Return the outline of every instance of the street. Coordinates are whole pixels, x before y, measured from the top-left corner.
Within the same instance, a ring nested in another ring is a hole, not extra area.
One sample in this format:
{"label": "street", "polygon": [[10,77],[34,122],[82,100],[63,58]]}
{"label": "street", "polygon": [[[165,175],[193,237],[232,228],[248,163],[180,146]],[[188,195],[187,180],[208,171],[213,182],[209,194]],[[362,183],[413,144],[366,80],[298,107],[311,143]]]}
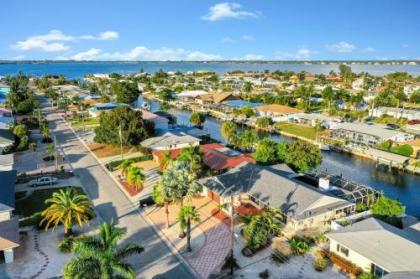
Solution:
{"label": "street", "polygon": [[182,278],[184,279],[195,278],[184,264],[180,262],[142,216],[136,205],[132,204],[124,194],[117,184],[111,179],[97,161],[77,138],[70,128],[62,119],[59,114],[51,110],[51,106],[44,97],[41,97],[41,109],[49,122],[51,130],[57,138],[57,142],[61,146],[65,156],[65,160],[70,163],[75,173],[79,178],[93,203],[96,211],[104,221],[114,221],[118,227],[122,227],[127,229],[127,233],[121,244],[132,243],[136,243],[145,248],[144,252],[137,256],[132,256],[129,260],[137,272],[137,278]]}

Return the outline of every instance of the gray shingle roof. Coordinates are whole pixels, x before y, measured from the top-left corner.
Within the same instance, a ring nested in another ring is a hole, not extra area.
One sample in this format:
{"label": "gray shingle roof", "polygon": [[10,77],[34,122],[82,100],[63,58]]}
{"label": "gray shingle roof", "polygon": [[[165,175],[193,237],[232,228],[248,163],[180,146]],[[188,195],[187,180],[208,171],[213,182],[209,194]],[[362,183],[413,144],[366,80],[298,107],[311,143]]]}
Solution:
{"label": "gray shingle roof", "polygon": [[327,234],[327,237],[336,241],[351,250],[365,257],[389,272],[416,271],[420,271],[420,233],[403,230],[388,224],[375,218],[369,218],[336,231]]}
{"label": "gray shingle roof", "polygon": [[[200,179],[199,183],[216,193],[222,196],[229,196],[247,193],[256,198],[264,203],[276,208],[280,209],[282,213],[297,220],[303,219],[329,211],[333,208],[338,208],[350,205],[351,203],[315,188],[292,178],[297,175],[285,164],[270,166],[262,166],[245,162],[232,169],[226,173],[217,176]],[[327,196],[330,200],[325,204],[318,206],[315,204]]]}
{"label": "gray shingle roof", "polygon": [[0,203],[9,206],[13,208],[15,207],[15,190],[16,174],[16,170],[12,170],[10,171],[0,171]]}
{"label": "gray shingle roof", "polygon": [[13,131],[11,131],[7,129],[0,129],[0,144],[12,144],[14,141],[14,136],[12,132]]}
{"label": "gray shingle roof", "polygon": [[181,144],[191,144],[198,143],[201,141],[197,138],[193,137],[189,135],[177,135],[170,133],[165,133],[164,135],[157,137],[153,137],[145,140],[141,142],[141,145],[152,149],[166,147],[168,147]]}

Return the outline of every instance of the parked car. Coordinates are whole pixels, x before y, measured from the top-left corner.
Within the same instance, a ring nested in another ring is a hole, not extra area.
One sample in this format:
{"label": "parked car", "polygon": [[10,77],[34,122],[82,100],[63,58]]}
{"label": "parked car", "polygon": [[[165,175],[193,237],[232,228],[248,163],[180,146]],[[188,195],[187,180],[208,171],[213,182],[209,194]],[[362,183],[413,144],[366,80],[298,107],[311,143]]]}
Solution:
{"label": "parked car", "polygon": [[57,183],[58,179],[54,177],[48,176],[44,176],[30,181],[29,184],[30,187],[33,187],[47,185],[53,185],[53,184]]}
{"label": "parked car", "polygon": [[413,125],[420,124],[420,119],[416,119],[408,121],[409,126],[410,125]]}
{"label": "parked car", "polygon": [[389,129],[396,130],[394,129],[399,129],[400,127],[401,126],[394,124],[390,123],[385,126]]}

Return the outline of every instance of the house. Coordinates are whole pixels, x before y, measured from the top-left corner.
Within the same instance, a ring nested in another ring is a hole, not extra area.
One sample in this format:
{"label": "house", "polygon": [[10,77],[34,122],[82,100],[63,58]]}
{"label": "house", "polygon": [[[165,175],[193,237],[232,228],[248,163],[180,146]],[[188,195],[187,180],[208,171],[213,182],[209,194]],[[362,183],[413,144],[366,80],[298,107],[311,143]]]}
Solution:
{"label": "house", "polygon": [[294,120],[301,124],[308,125],[314,127],[316,126],[318,121],[321,125],[321,126],[328,129],[332,127],[341,121],[338,119],[321,114],[317,113],[302,113],[304,112],[296,114],[293,116],[293,120]]}
{"label": "house", "polygon": [[237,100],[238,100],[238,97],[234,96],[231,92],[224,92],[220,93],[211,93],[213,94],[200,95],[196,100],[197,103],[202,104],[218,104],[226,101]]}
{"label": "house", "polygon": [[[230,169],[244,162],[248,162],[253,163],[255,162],[250,155],[241,153],[219,144],[203,144],[205,145],[200,145],[200,149],[203,154],[203,161],[205,165],[211,169],[220,173],[223,171]],[[162,159],[164,155],[164,151],[160,150],[153,152],[153,159],[158,163]],[[173,149],[175,150],[170,150],[171,158],[174,159],[179,155],[182,149]]]}
{"label": "house", "polygon": [[296,114],[296,113],[300,113],[304,111],[302,110],[290,107],[285,105],[272,104],[270,105],[265,105],[257,107],[256,106],[256,110],[260,116],[273,118],[271,119],[276,122],[283,121],[287,121],[292,116]]}
{"label": "house", "polygon": [[0,258],[4,258],[6,264],[13,262],[14,258],[14,249],[19,246],[19,231],[18,218],[17,216],[13,216],[12,212],[15,206],[15,192],[16,170],[10,171],[0,171],[0,179],[1,183],[0,188]]}
{"label": "house", "polygon": [[208,93],[207,91],[201,90],[186,90],[188,91],[183,91],[175,96],[178,98],[183,99],[194,99],[198,97],[203,95],[207,95]]}
{"label": "house", "polygon": [[7,154],[3,155],[0,155],[0,171],[9,171],[13,169],[14,161],[14,155],[12,154]]}
{"label": "house", "polygon": [[315,75],[309,72],[305,72],[304,75],[304,80],[310,82],[312,82],[316,80],[316,79]]}
{"label": "house", "polygon": [[380,117],[384,115],[386,115],[391,116],[395,118],[405,118],[408,120],[414,120],[419,119],[420,121],[420,110],[408,109],[401,108],[385,107],[378,107],[371,110],[370,111],[370,115],[374,117]]}
{"label": "house", "polygon": [[387,277],[386,274],[397,274],[403,272],[420,272],[420,231],[413,229],[400,229],[375,218],[372,217],[329,233],[325,236],[330,240],[329,247],[330,252],[335,254],[356,265],[366,272],[371,273],[379,277],[386,276],[383,278],[399,278],[391,276]]}
{"label": "house", "polygon": [[405,85],[403,89],[403,91],[406,95],[410,96],[412,94],[416,92],[419,92],[420,90],[420,82],[415,82],[417,83],[409,84]]}
{"label": "house", "polygon": [[0,129],[10,129],[14,124],[14,120],[12,110],[4,108],[0,108]]}
{"label": "house", "polygon": [[0,129],[0,155],[4,149],[14,144],[14,136],[12,131],[7,129]]}
{"label": "house", "polygon": [[355,204],[346,200],[336,197],[328,191],[309,185],[297,178],[300,177],[285,164],[280,164],[272,166],[262,166],[247,162],[240,164],[223,174],[216,176],[203,178],[197,181],[203,186],[203,191],[202,195],[206,196],[218,203],[228,205],[229,210],[231,210],[233,201],[233,209],[245,205],[250,206],[260,209],[268,206],[276,208],[280,210],[282,217],[281,221],[293,230],[299,230],[309,228],[314,228],[325,229],[331,220],[345,216],[354,212]]}
{"label": "house", "polygon": [[414,138],[414,135],[395,130],[388,129],[381,126],[375,124],[357,123],[350,123],[344,122],[331,127],[331,131],[330,135],[333,139],[349,141],[358,144],[362,144],[370,146],[375,146],[385,141],[391,140],[399,143],[415,139]]}
{"label": "house", "polygon": [[105,111],[109,111],[114,109],[123,105],[127,105],[128,104],[110,102],[108,103],[99,103],[92,106],[88,109],[89,114],[93,117],[98,117],[101,113]]}
{"label": "house", "polygon": [[154,129],[157,134],[164,132],[166,132],[169,128],[169,120],[166,118],[158,115],[149,111],[142,109],[137,109],[135,110],[140,110],[142,114],[142,119],[153,123],[154,125]]}
{"label": "house", "polygon": [[149,138],[141,142],[141,146],[148,148],[154,151],[159,150],[168,150],[184,148],[191,146],[196,146],[200,144],[200,139],[186,134],[177,135],[170,132],[168,132],[160,136]]}

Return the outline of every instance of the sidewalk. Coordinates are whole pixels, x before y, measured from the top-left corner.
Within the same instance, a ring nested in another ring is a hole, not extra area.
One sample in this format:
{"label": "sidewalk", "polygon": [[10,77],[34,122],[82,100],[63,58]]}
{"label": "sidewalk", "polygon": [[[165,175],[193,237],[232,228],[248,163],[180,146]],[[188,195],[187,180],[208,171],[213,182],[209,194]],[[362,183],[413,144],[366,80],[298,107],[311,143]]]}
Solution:
{"label": "sidewalk", "polygon": [[167,242],[174,247],[201,278],[205,279],[209,277],[211,273],[219,271],[226,257],[229,253],[231,248],[231,236],[229,227],[225,220],[223,221],[213,216],[217,211],[217,204],[206,197],[198,197],[192,199],[192,204],[196,206],[199,211],[201,221],[192,225],[192,235],[191,242],[193,252],[186,252],[186,239],[180,239],[179,234],[180,230],[177,218],[180,207],[178,204],[170,204],[169,211],[170,228],[166,228],[166,216],[164,207],[151,207],[146,209],[146,215],[148,218],[165,237]]}

